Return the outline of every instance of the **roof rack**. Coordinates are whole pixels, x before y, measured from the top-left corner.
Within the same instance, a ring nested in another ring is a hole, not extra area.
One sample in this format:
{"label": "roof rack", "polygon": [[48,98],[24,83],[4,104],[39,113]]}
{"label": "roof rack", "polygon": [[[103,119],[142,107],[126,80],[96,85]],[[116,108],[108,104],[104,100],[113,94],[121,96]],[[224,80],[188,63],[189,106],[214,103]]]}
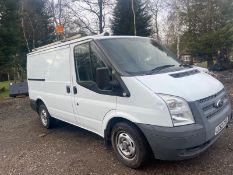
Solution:
{"label": "roof rack", "polygon": [[41,49],[47,48],[47,47],[60,44],[61,43],[63,42],[60,41],[59,41],[49,44],[36,48],[32,50],[32,52],[37,51]]}
{"label": "roof rack", "polygon": [[78,34],[71,37],[67,38],[66,38],[62,40],[61,41],[61,42],[65,42],[70,41],[76,39],[82,38],[82,35],[80,34]]}
{"label": "roof rack", "polygon": [[71,37],[67,38],[66,38],[62,40],[48,44],[34,49],[33,48],[32,52],[40,50],[48,47],[56,45],[69,41],[76,39],[78,39],[82,37],[80,34],[78,34]]}
{"label": "roof rack", "polygon": [[[67,38],[66,38],[62,40],[49,44],[36,48],[31,51],[34,52],[39,50],[44,49],[45,49],[45,48],[57,45],[63,43],[77,39],[82,38],[82,35],[80,34],[78,34],[71,37]],[[104,32],[100,34],[95,36],[110,36],[111,34],[111,33],[104,31],[106,32]]]}

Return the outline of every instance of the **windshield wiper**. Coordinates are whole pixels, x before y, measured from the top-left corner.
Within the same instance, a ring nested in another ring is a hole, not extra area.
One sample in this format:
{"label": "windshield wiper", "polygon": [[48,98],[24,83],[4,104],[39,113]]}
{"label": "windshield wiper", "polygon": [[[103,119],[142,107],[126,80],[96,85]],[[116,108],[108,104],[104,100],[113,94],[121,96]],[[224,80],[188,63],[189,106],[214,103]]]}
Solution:
{"label": "windshield wiper", "polygon": [[150,74],[159,72],[160,71],[167,68],[175,66],[176,65],[162,65],[164,66],[159,66],[149,71],[150,73]]}

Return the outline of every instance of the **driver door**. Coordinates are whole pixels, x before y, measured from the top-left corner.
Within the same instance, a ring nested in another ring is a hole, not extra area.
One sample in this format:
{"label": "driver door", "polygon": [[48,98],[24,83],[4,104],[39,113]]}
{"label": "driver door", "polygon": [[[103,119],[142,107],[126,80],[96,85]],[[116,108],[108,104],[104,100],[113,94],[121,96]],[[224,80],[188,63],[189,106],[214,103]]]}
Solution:
{"label": "driver door", "polygon": [[101,129],[102,121],[107,112],[111,111],[116,109],[116,96],[110,95],[112,90],[108,87],[104,87],[100,88],[97,86],[96,79],[96,69],[101,68],[107,67],[102,58],[100,52],[99,48],[96,46],[94,42],[90,41],[83,43],[77,44],[72,46],[73,54],[72,64],[73,70],[73,103],[75,110],[77,118],[78,125],[84,128],[92,131],[96,133],[100,133]]}

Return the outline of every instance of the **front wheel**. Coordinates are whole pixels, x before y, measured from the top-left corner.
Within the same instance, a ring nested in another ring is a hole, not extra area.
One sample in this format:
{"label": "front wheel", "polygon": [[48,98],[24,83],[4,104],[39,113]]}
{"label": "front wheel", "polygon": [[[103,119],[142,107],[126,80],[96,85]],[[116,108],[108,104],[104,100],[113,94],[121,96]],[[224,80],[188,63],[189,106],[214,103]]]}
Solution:
{"label": "front wheel", "polygon": [[51,117],[45,105],[43,104],[42,103],[39,107],[39,114],[41,122],[41,123],[43,126],[44,127],[48,129],[51,128],[54,122],[54,118]]}
{"label": "front wheel", "polygon": [[117,123],[114,127],[112,131],[111,139],[114,151],[121,162],[127,166],[134,169],[138,168],[144,164],[148,155],[149,148],[147,143],[144,137],[140,131],[133,125],[129,123]]}

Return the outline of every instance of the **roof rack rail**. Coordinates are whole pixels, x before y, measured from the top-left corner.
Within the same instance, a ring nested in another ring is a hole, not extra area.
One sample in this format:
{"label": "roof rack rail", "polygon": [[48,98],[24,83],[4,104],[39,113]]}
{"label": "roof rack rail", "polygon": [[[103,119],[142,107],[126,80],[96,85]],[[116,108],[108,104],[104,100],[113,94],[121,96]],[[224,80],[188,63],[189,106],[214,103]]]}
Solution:
{"label": "roof rack rail", "polygon": [[48,47],[59,44],[62,42],[60,41],[56,41],[58,42],[54,42],[40,47],[33,49],[32,52],[37,51],[41,49],[43,49],[47,47]]}
{"label": "roof rack rail", "polygon": [[106,31],[103,32],[97,35],[98,36],[111,36],[112,34],[110,32]]}
{"label": "roof rack rail", "polygon": [[56,45],[69,41],[76,39],[78,39],[82,37],[80,34],[78,34],[71,37],[67,38],[66,38],[62,40],[48,44],[34,49],[33,48],[32,52],[40,50],[48,47]]}
{"label": "roof rack rail", "polygon": [[[32,52],[39,51],[37,50],[45,49],[45,48],[57,45],[63,43],[77,39],[82,38],[82,35],[80,34],[76,34],[78,35],[71,36],[73,37],[65,38],[62,40],[49,44],[33,49]],[[107,31],[105,31],[102,33],[95,36],[111,36],[111,33]]]}
{"label": "roof rack rail", "polygon": [[82,38],[82,35],[80,34],[78,34],[71,37],[67,38],[66,38],[62,40],[61,41],[61,42],[65,42],[70,41],[76,39]]}

